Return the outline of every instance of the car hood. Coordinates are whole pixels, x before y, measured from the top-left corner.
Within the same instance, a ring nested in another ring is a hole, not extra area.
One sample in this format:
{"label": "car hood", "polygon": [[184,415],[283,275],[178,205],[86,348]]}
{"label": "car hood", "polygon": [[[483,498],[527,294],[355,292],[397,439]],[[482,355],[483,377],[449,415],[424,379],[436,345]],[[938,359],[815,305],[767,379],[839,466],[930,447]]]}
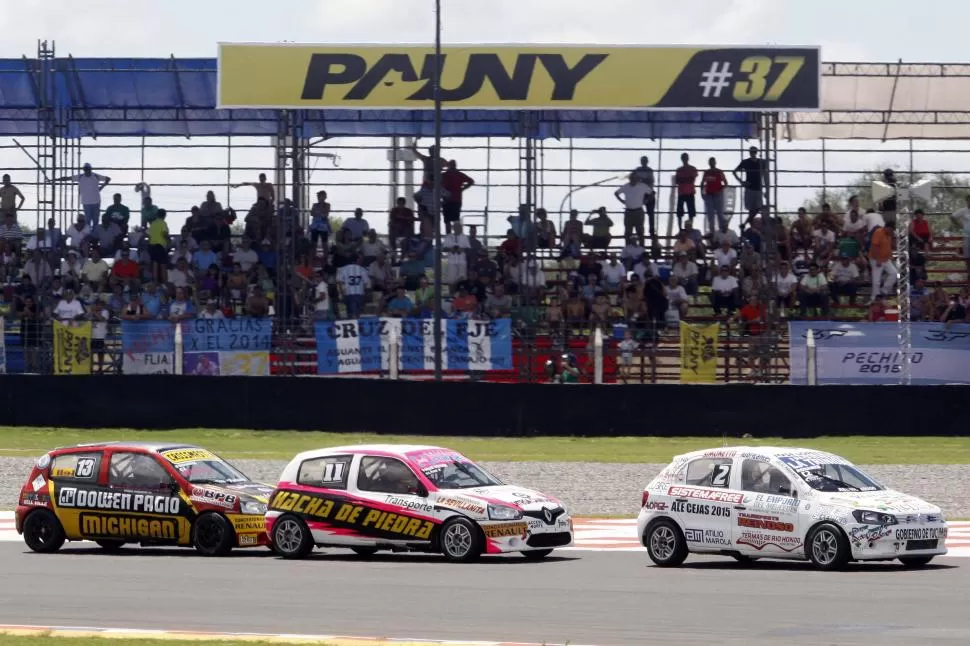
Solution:
{"label": "car hood", "polygon": [[268,504],[270,494],[274,491],[275,488],[262,483],[250,482],[242,483],[220,484],[198,484],[192,486],[198,488],[230,494],[235,494],[246,499],[250,499],[261,503]]}
{"label": "car hood", "polygon": [[539,509],[552,506],[563,506],[559,500],[540,492],[513,485],[501,485],[499,486],[479,487],[472,489],[448,490],[439,490],[442,495],[454,494],[487,502],[496,502],[516,505],[526,510]]}
{"label": "car hood", "polygon": [[834,504],[854,509],[861,509],[896,514],[941,514],[940,508],[917,497],[893,490],[881,490],[883,491],[860,492],[843,492],[827,494],[823,500],[827,503]]}

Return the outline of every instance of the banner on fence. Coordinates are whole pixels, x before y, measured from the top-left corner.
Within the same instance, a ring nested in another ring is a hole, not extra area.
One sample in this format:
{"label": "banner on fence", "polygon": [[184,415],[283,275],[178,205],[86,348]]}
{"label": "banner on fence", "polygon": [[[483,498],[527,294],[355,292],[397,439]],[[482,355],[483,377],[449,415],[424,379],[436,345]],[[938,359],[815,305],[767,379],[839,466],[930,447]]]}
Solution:
{"label": "banner on fence", "polygon": [[681,383],[716,383],[719,324],[704,326],[693,325],[680,321],[681,368]]}
{"label": "banner on fence", "polygon": [[174,337],[175,325],[167,321],[122,321],[121,325],[123,358],[122,369],[125,374],[174,374],[175,341]]}
{"label": "banner on fence", "polygon": [[0,316],[0,374],[6,374],[6,359],[5,336],[5,318]]}
{"label": "banner on fence", "polygon": [[266,376],[270,374],[270,353],[272,341],[272,319],[236,318],[232,319],[196,319],[182,322],[183,357],[183,374],[213,376]]}
{"label": "banner on fence", "polygon": [[[325,321],[317,322],[315,326],[319,374],[359,373],[387,370],[391,335],[396,332],[399,341],[399,365],[401,371],[429,371],[435,369],[433,319],[366,318],[357,320]],[[442,321],[443,369],[455,371],[487,371],[512,369],[511,321],[507,319],[483,321],[449,319]]]}
{"label": "banner on fence", "polygon": [[946,325],[939,323],[911,322],[911,350],[907,353],[901,352],[898,340],[898,324],[893,322],[847,323],[825,321],[789,322],[791,382],[797,384],[808,384],[807,339],[810,330],[815,340],[817,384],[824,385],[872,384],[898,384],[904,363],[908,356],[911,368],[911,383],[915,385],[970,384],[970,325]]}
{"label": "banner on fence", "polygon": [[92,336],[92,322],[74,323],[62,323],[55,320],[53,324],[54,342],[54,374],[81,375],[90,375],[92,370],[91,340]]}

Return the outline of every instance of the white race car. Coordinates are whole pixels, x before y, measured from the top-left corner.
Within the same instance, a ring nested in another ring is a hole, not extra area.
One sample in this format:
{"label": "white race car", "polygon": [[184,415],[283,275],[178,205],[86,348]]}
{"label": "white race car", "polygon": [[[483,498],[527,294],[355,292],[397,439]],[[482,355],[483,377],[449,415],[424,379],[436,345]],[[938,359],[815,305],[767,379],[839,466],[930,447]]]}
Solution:
{"label": "white race car", "polygon": [[743,563],[762,558],[811,560],[820,569],[839,569],[851,561],[899,560],[908,567],[925,566],[933,557],[946,554],[947,525],[940,508],[915,497],[888,489],[845,459],[829,453],[807,449],[763,447],[728,447],[678,455],[644,490],[637,532],[652,561],[660,566],[680,566],[690,552],[728,555]]}
{"label": "white race car", "polygon": [[505,484],[457,452],[442,447],[390,444],[347,446],[304,452],[295,456],[282,473],[279,484],[271,497],[266,515],[267,533],[276,552],[284,558],[303,558],[316,546],[349,548],[361,555],[371,555],[380,550],[439,552],[451,561],[470,561],[484,554],[520,552],[528,559],[539,560],[552,552],[553,548],[570,546],[573,541],[572,521],[561,502],[544,494]]}

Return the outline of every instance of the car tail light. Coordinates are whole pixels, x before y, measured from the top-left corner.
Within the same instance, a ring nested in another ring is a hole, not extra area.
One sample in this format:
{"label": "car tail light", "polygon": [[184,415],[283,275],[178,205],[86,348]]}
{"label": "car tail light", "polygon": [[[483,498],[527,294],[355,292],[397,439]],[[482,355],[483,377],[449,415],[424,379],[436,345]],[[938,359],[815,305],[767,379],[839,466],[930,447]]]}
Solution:
{"label": "car tail light", "polygon": [[645,507],[647,503],[649,498],[649,493],[645,490],[642,494],[641,507]]}

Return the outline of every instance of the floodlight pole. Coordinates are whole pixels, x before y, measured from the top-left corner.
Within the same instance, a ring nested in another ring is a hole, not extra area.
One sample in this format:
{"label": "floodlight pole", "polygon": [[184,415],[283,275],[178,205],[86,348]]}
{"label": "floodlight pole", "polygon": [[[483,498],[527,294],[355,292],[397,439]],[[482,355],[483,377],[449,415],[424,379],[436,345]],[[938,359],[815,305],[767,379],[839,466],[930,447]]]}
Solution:
{"label": "floodlight pole", "polygon": [[433,327],[434,353],[434,379],[441,382],[443,369],[442,308],[442,270],[441,207],[442,191],[441,180],[442,170],[440,166],[441,152],[441,71],[442,65],[441,42],[441,0],[435,0],[435,58],[433,84],[434,112],[434,130],[435,152],[433,162],[433,192],[431,213],[433,217],[434,235],[434,304]]}
{"label": "floodlight pole", "polygon": [[898,308],[898,326],[897,333],[899,349],[902,361],[901,371],[899,378],[900,385],[911,385],[911,322],[910,275],[909,271],[910,263],[910,248],[909,241],[910,213],[908,192],[896,191],[899,196],[896,223],[896,240],[898,260],[896,291]]}

